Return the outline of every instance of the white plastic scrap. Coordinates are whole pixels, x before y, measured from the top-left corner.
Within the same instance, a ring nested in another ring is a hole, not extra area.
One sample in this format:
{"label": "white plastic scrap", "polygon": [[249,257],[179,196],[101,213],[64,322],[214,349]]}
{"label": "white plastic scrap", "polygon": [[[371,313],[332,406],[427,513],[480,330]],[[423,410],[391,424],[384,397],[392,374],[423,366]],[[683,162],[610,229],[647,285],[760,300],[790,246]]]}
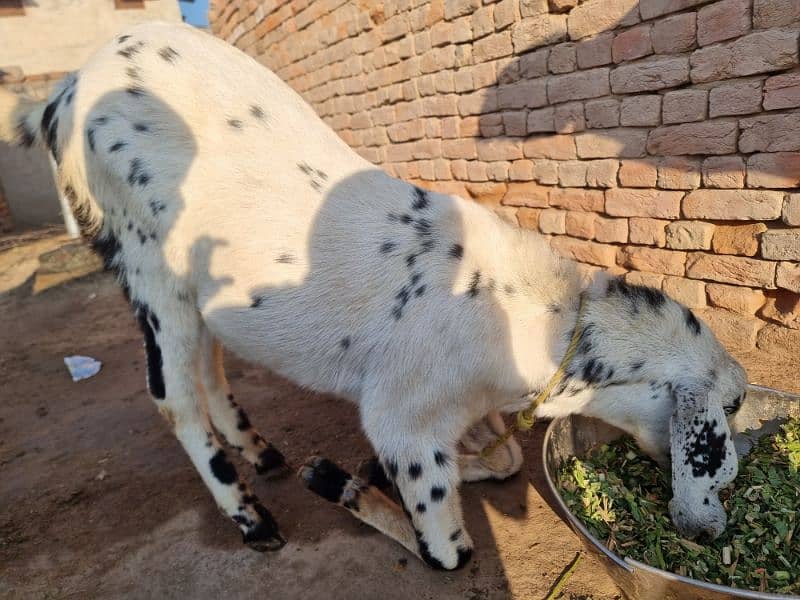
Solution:
{"label": "white plastic scrap", "polygon": [[74,382],[89,378],[97,374],[101,370],[102,363],[90,357],[84,356],[69,356],[64,358],[64,362],[67,367]]}

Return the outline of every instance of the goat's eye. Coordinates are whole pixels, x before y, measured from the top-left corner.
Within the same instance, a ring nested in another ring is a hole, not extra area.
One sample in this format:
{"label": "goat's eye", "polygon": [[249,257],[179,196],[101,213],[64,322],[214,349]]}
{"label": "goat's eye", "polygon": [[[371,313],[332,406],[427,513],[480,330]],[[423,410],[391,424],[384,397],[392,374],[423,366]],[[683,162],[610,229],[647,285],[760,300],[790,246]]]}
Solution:
{"label": "goat's eye", "polygon": [[735,399],[732,403],[723,407],[723,409],[726,415],[732,415],[736,413],[739,409],[745,397],[745,394],[741,394],[740,396]]}

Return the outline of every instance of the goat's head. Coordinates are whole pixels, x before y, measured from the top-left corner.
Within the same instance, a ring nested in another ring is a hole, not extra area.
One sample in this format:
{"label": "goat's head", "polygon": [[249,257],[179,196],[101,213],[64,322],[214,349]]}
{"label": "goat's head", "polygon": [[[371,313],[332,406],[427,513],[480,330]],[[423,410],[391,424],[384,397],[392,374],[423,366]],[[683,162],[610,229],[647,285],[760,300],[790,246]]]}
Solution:
{"label": "goat's head", "polygon": [[690,310],[655,289],[627,284],[622,279],[610,279],[590,288],[583,323],[583,331],[576,355],[569,368],[567,384],[559,393],[565,401],[570,394],[584,402],[580,412],[605,420],[633,435],[642,449],[665,467],[671,461],[673,498],[670,504],[670,514],[681,534],[690,538],[705,533],[715,538],[725,529],[726,515],[717,493],[737,475],[738,461],[727,421],[738,409],[744,399],[747,378],[744,370],[722,346],[708,327],[695,318]]}

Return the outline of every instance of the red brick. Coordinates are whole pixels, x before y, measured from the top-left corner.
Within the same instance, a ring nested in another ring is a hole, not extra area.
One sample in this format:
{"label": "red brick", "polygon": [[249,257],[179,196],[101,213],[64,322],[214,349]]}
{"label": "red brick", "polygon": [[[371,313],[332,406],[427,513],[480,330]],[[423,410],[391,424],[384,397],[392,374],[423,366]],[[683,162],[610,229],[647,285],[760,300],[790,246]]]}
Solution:
{"label": "red brick", "polygon": [[646,20],[666,14],[680,11],[705,2],[707,0],[640,0],[639,8],[642,18]]}
{"label": "red brick", "polygon": [[556,132],[564,134],[577,132],[585,130],[585,123],[583,105],[581,102],[572,102],[563,104],[556,105],[554,112],[554,124]]}
{"label": "red brick", "polygon": [[477,91],[471,94],[463,94],[458,97],[458,104],[459,114],[463,116],[475,115],[492,112],[497,109],[497,89],[489,88],[477,90]]}
{"label": "red brick", "polygon": [[701,163],[699,159],[693,159],[681,156],[676,157],[668,157],[661,160],[658,167],[658,187],[665,189],[671,189],[688,190],[700,187],[701,177]]}
{"label": "red brick", "polygon": [[646,130],[620,128],[586,132],[575,135],[575,139],[578,155],[582,158],[631,158],[642,157],[646,155],[647,134]]}
{"label": "red brick", "polygon": [[[586,184],[590,187],[611,188],[617,186],[617,175],[619,167],[619,161],[611,159],[589,161],[586,163],[587,167],[586,176]],[[800,217],[800,211],[798,213]]]}
{"label": "red brick", "polygon": [[612,62],[612,47],[614,36],[612,32],[607,32],[588,39],[582,40],[576,44],[577,66],[581,69],[586,69],[606,65]]}
{"label": "red brick", "polygon": [[671,298],[692,309],[704,308],[706,305],[706,300],[705,285],[701,282],[681,277],[668,276],[670,277],[665,277],[661,286],[664,292]]}
{"label": "red brick", "polygon": [[620,124],[624,126],[658,126],[661,120],[661,96],[656,94],[650,94],[648,95],[637,95],[623,98],[622,101],[620,115]]}
{"label": "red brick", "polygon": [[550,242],[555,251],[562,255],[577,261],[605,267],[615,267],[616,248],[615,246],[596,243],[591,241],[579,240],[564,236],[559,236],[551,239]]}
{"label": "red brick", "polygon": [[655,187],[657,180],[657,163],[655,159],[645,159],[641,160],[624,160],[620,162],[619,180],[621,185],[625,187],[635,187],[642,188]]}
{"label": "red brick", "polygon": [[579,161],[566,161],[559,164],[559,182],[562,187],[582,187],[586,186],[587,163]]}
{"label": "red brick", "polygon": [[703,183],[704,187],[713,188],[731,188],[736,189],[744,187],[745,173],[745,166],[744,161],[741,157],[735,156],[727,156],[725,157],[710,157],[705,160],[702,167]]}
{"label": "red brick", "polygon": [[768,259],[786,261],[800,261],[800,229],[786,229],[784,230],[769,230],[764,232],[761,236],[761,256]]}
{"label": "red brick", "polygon": [[477,158],[477,147],[474,139],[459,139],[455,140],[442,140],[442,155],[444,158],[455,159],[473,159]]}
{"label": "red brick", "polygon": [[550,135],[546,136],[532,136],[525,140],[523,147],[523,153],[526,158],[546,158],[556,160],[568,160],[577,158],[574,138],[570,135]]}
{"label": "red brick", "polygon": [[652,27],[648,24],[644,24],[632,28],[617,35],[614,39],[612,46],[612,58],[615,63],[632,60],[646,56],[653,53],[650,31]]}
{"label": "red brick", "polygon": [[605,99],[592,100],[585,103],[585,117],[588,128],[608,128],[620,126],[620,101],[613,98],[603,98]]}
{"label": "red brick", "polygon": [[712,118],[720,116],[733,115],[739,115],[760,112],[762,96],[761,81],[737,81],[720,85],[711,90],[709,96],[709,113]]}
{"label": "red brick", "polygon": [[540,213],[539,222],[539,227],[541,232],[547,234],[565,234],[565,225],[566,211],[554,209],[545,209]]}
{"label": "red brick", "polygon": [[487,166],[487,172],[489,180],[500,182],[506,182],[510,179],[508,175],[510,163],[509,161],[492,161]]}
{"label": "red brick", "polygon": [[800,355],[800,331],[773,324],[768,324],[758,332],[757,343],[758,349],[763,351],[767,355],[771,354],[784,356],[795,356]]}
{"label": "red brick", "polygon": [[622,26],[636,24],[639,20],[639,13],[637,9],[638,0],[618,0],[611,2],[604,0],[587,0],[570,12],[568,25],[570,37],[574,40],[590,36]]}
{"label": "red brick", "polygon": [[596,214],[595,219],[595,239],[600,242],[607,243],[626,243],[628,240],[628,219],[621,218],[619,219],[602,217]]}
{"label": "red brick", "polygon": [[705,119],[707,115],[708,95],[708,90],[692,89],[684,89],[666,93],[663,99],[662,116],[664,124],[668,124],[701,121]]}
{"label": "red brick", "polygon": [[753,315],[764,303],[766,299],[763,291],[741,286],[736,286],[714,283],[708,283],[706,289],[709,303],[713,306],[726,309],[740,314]]}
{"label": "red brick", "polygon": [[675,54],[689,50],[694,47],[696,36],[696,13],[690,12],[669,17],[654,23],[651,35],[654,51],[658,54]]}
{"label": "red brick", "polygon": [[467,163],[467,177],[469,181],[478,182],[484,182],[489,181],[487,164],[479,161],[471,161]]}
{"label": "red brick", "polygon": [[469,15],[480,7],[480,0],[445,0],[444,5],[444,10],[443,15],[446,20],[451,20],[465,15]]}
{"label": "red brick", "polygon": [[754,154],[748,158],[747,167],[747,187],[782,188],[800,188],[800,152],[778,152],[765,154]]}
{"label": "red brick", "polygon": [[554,185],[558,183],[558,162],[554,160],[548,160],[539,159],[532,161],[534,164],[533,174],[534,172],[534,179],[539,183],[545,185]]}
{"label": "red brick", "polygon": [[686,265],[688,276],[695,279],[702,279],[719,282],[761,288],[774,288],[774,284],[776,263],[748,258],[733,256],[714,255],[702,253],[693,253],[688,256]]}
{"label": "red brick", "polygon": [[521,81],[514,83],[497,87],[497,97],[498,107],[502,109],[517,108],[535,108],[547,105],[546,82],[540,79],[533,80]]}
{"label": "red brick", "polygon": [[550,103],[556,103],[597,97],[606,95],[610,93],[609,82],[609,69],[604,67],[595,69],[551,77],[547,84],[547,97]]}
{"label": "red brick", "polygon": [[616,94],[624,94],[645,91],[653,91],[680,85],[689,81],[689,61],[687,57],[677,56],[679,57],[657,57],[627,65],[622,65],[613,70],[611,74],[611,89]]}
{"label": "red brick", "polygon": [[520,227],[534,231],[539,229],[539,221],[541,212],[541,209],[534,209],[522,207],[522,208],[517,209],[517,221]]}
{"label": "red brick", "polygon": [[668,224],[666,228],[666,246],[671,249],[694,250],[707,250],[711,248],[711,243],[715,228],[714,224],[697,221],[673,221]]}
{"label": "red brick", "polygon": [[542,76],[547,75],[548,71],[547,61],[548,63],[549,49],[544,47],[543,49],[528,53],[516,59],[519,66],[519,74],[522,79],[529,79]]}
{"label": "red brick", "polygon": [[626,283],[631,285],[635,285],[655,288],[656,289],[661,289],[664,280],[664,276],[660,274],[636,271],[627,271],[624,276]]}
{"label": "red brick", "polygon": [[475,41],[473,44],[473,56],[476,61],[481,62],[496,59],[502,57],[511,55],[514,51],[511,39],[511,35],[509,31],[504,31]]}
{"label": "red brick", "polygon": [[723,0],[701,8],[697,14],[697,34],[699,46],[705,46],[709,44],[742,36],[750,30],[751,19],[750,14],[750,0]]}
{"label": "red brick", "polygon": [[795,0],[754,0],[753,7],[753,22],[755,28],[765,28],[778,27],[800,22],[800,4]]}
{"label": "red brick", "polygon": [[577,63],[576,58],[576,51],[574,43],[563,43],[551,47],[548,61],[548,65],[550,72],[558,74],[568,73],[575,71]]}
{"label": "red brick", "polygon": [[638,246],[629,246],[618,249],[617,262],[620,266],[641,271],[683,276],[686,259],[686,252],[681,252]]}
{"label": "red brick", "polygon": [[604,199],[603,192],[599,190],[567,189],[554,188],[550,192],[549,200],[551,205],[569,210],[599,212],[603,211]]}
{"label": "red brick", "polygon": [[523,19],[512,26],[511,31],[514,53],[520,54],[538,47],[549,45],[567,39],[567,17],[563,15],[549,15],[545,14]]}
{"label": "red brick", "polygon": [[666,245],[666,227],[670,222],[666,220],[634,217],[629,220],[629,239],[631,243],[640,244],[662,248]]}
{"label": "red brick", "polygon": [[765,115],[740,120],[739,124],[741,131],[739,142],[739,148],[741,152],[769,152],[792,151],[800,150],[800,112],[792,112],[787,114]]}
{"label": "red brick", "polygon": [[502,204],[513,206],[524,206],[532,208],[546,208],[549,206],[548,199],[549,188],[530,182],[528,183],[509,183],[505,196],[503,197]]}
{"label": "red brick", "polygon": [[614,216],[633,217],[676,218],[680,215],[680,202],[685,193],[677,191],[665,191],[650,189],[623,189],[619,188],[606,190],[605,213]]}
{"label": "red brick", "polygon": [[685,216],[690,218],[740,220],[768,220],[780,218],[783,199],[783,192],[755,190],[705,190],[701,189],[689,192],[683,202],[683,211]]}
{"label": "red brick", "polygon": [[780,262],[777,267],[776,278],[776,283],[778,287],[800,293],[800,265],[796,262]]}
{"label": "red brick", "polygon": [[527,132],[531,133],[542,132],[551,132],[555,131],[555,111],[554,107],[546,107],[540,109],[532,110],[528,113],[527,122]]}
{"label": "red brick", "polygon": [[800,31],[772,29],[746,35],[734,41],[708,47],[695,51],[691,57],[691,78],[694,83],[751,75],[788,68],[798,63],[798,39]]}
{"label": "red brick", "polygon": [[782,220],[787,225],[796,227],[800,225],[800,193],[794,193],[792,194],[787,194],[785,198],[782,213]]}
{"label": "red brick", "polygon": [[800,106],[800,73],[795,72],[772,77],[766,80],[764,84],[764,98],[763,105],[765,110],[772,110],[788,108],[792,108]]}
{"label": "red brick", "polygon": [[765,303],[758,315],[767,320],[779,323],[791,329],[800,330],[800,295],[783,290],[778,290],[769,294]]}
{"label": "red brick", "polygon": [[522,158],[522,142],[515,138],[494,138],[492,139],[482,140],[477,146],[477,152],[479,160],[486,161],[509,160],[513,160]]}
{"label": "red brick", "polygon": [[728,121],[708,121],[704,122],[662,126],[651,131],[648,137],[647,148],[648,153],[658,155],[726,154],[735,152],[738,130],[736,122]]}
{"label": "red brick", "polygon": [[768,228],[762,223],[752,223],[754,224],[734,225],[720,225],[715,228],[712,244],[713,251],[718,254],[730,254],[748,256],[755,256],[758,251],[760,236]]}
{"label": "red brick", "polygon": [[696,310],[697,315],[712,331],[718,337],[720,342],[730,351],[746,352],[754,348],[759,330],[763,322],[757,319],[744,317],[724,310],[709,308]]}
{"label": "red brick", "polygon": [[595,213],[575,211],[568,211],[565,218],[565,228],[566,234],[575,237],[586,239],[592,239],[595,234]]}

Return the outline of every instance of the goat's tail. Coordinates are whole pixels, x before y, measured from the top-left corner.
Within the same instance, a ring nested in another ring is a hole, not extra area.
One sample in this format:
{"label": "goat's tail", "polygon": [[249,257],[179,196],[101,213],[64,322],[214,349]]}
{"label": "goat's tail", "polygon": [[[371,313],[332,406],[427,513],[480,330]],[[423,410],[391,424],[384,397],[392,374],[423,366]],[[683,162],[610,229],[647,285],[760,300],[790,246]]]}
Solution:
{"label": "goat's tail", "polygon": [[16,145],[30,146],[41,141],[41,129],[40,125],[47,101],[35,101],[16,94],[0,87],[0,141]]}

